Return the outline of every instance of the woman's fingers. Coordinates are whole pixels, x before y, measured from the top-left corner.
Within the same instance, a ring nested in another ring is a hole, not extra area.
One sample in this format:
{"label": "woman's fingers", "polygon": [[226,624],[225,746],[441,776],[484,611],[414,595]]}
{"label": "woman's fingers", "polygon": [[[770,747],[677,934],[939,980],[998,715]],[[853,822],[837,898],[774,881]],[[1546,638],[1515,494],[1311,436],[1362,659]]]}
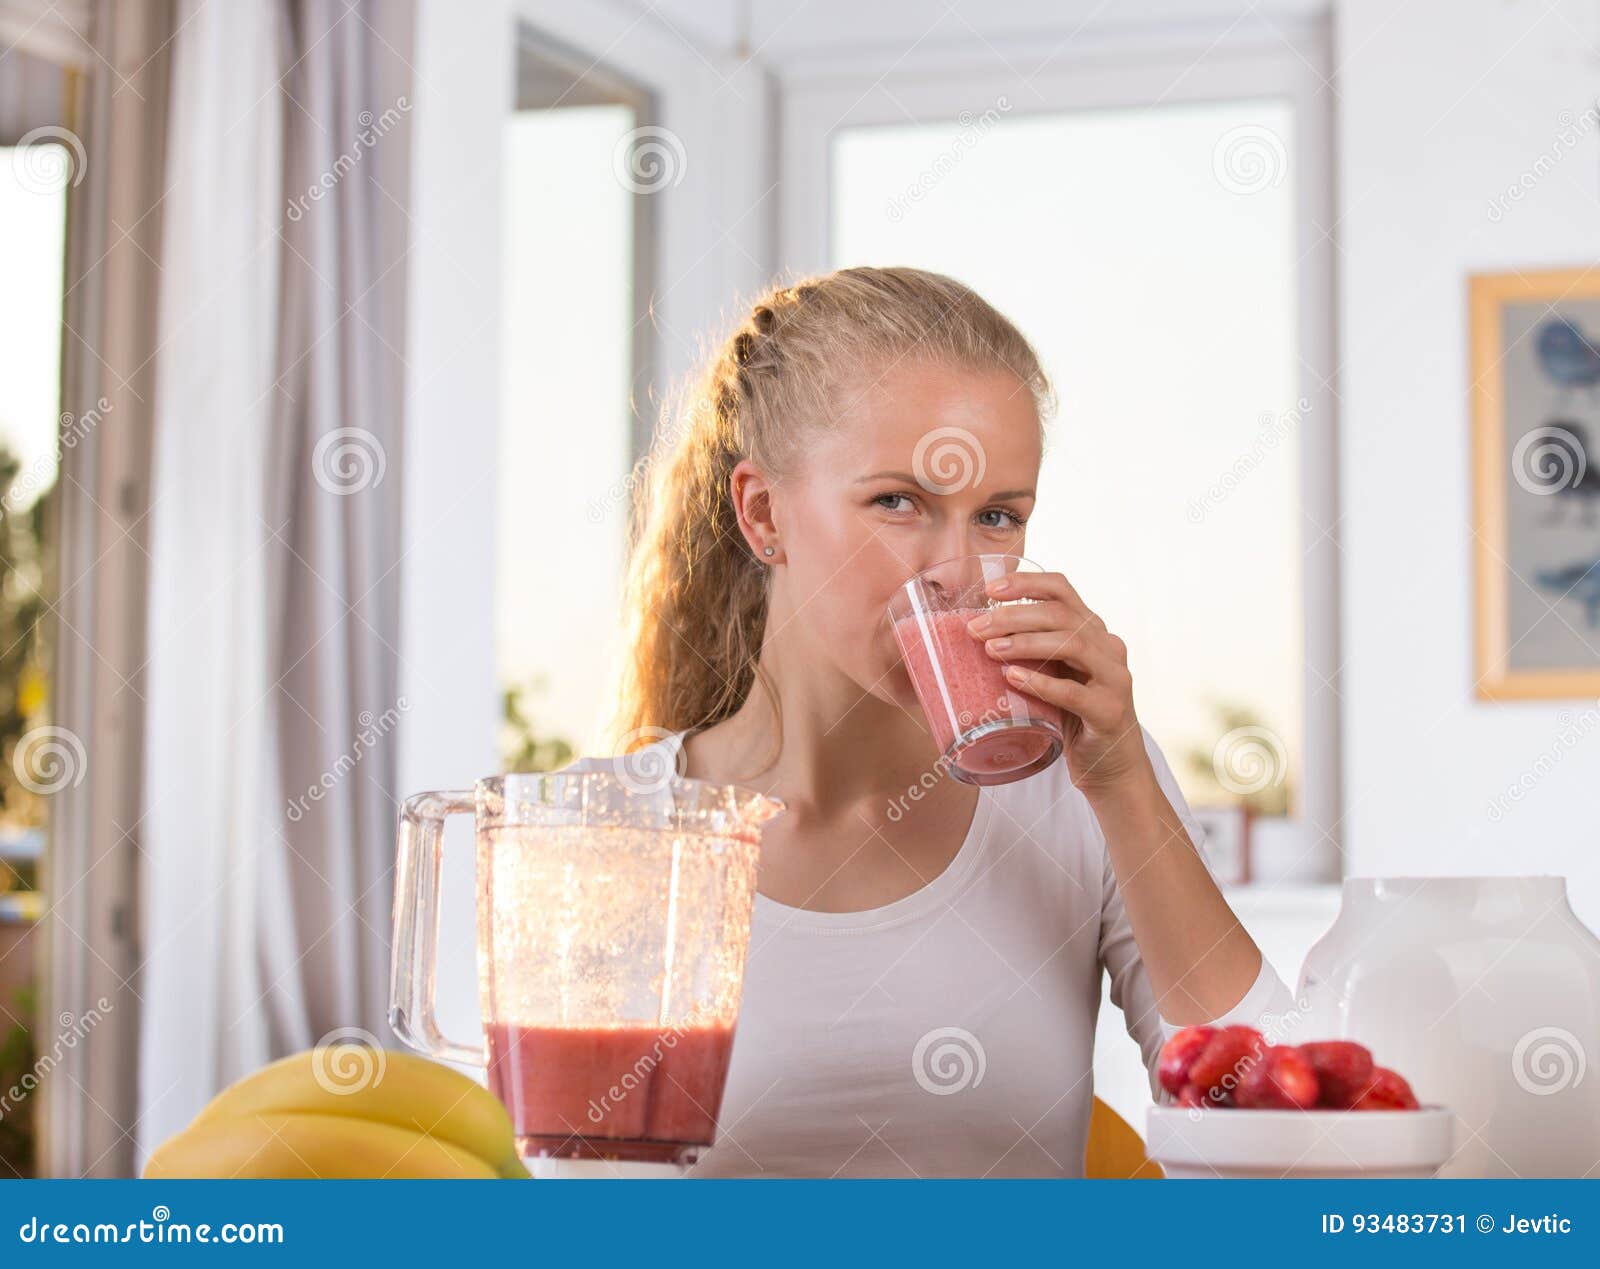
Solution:
{"label": "woman's fingers", "polygon": [[1054,599],[1097,620],[1093,612],[1063,574],[1050,572],[1019,572],[1011,572],[986,584],[986,593],[995,599],[1008,600],[1023,598],[1046,600]]}
{"label": "woman's fingers", "polygon": [[984,640],[985,651],[995,659],[1003,661],[1060,661],[1083,670],[1096,679],[1115,680],[1126,667],[1106,635],[1086,631],[1049,630],[1023,633]]}
{"label": "woman's fingers", "polygon": [[[1071,712],[1097,732],[1116,736],[1133,724],[1132,689],[1126,646],[1084,602],[1070,582],[1060,573],[1014,572],[987,583],[987,594],[1000,602],[969,623],[969,631],[983,642],[989,656],[1004,662],[1005,676],[1014,686]],[[1040,662],[1055,662],[1057,672],[1036,667]],[[1030,603],[1007,602],[1020,599],[1034,600]]]}
{"label": "woman's fingers", "polygon": [[[1028,594],[1006,595],[1005,601],[985,610],[974,622],[981,621],[986,617],[996,630],[1008,631],[1057,627],[1070,629],[1085,626],[1101,630],[1106,629],[1105,622],[1082,602],[1065,578],[1056,575],[1037,575],[1044,580],[1031,582]],[[1009,602],[1016,599],[1023,599],[1031,602]]]}
{"label": "woman's fingers", "polygon": [[1031,603],[1006,604],[986,610],[968,623],[969,630],[979,637],[986,638],[1032,630],[1077,630],[1100,631],[1106,628],[1097,616],[1059,598]]}
{"label": "woman's fingers", "polygon": [[1074,714],[1099,732],[1107,733],[1123,727],[1126,711],[1122,696],[1113,690],[1093,682],[1086,683],[1013,664],[1004,666],[1005,677],[1013,686],[1051,704],[1058,705]]}

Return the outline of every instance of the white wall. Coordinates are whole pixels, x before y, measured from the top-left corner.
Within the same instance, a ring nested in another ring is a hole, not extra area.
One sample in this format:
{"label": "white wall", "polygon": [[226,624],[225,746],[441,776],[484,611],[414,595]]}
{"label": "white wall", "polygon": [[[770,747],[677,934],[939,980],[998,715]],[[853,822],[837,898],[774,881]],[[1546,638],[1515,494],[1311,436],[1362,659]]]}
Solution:
{"label": "white wall", "polygon": [[986,58],[1021,69],[1031,57],[1043,57],[1143,30],[1169,41],[1177,32],[1242,35],[1252,29],[1269,31],[1282,23],[1326,13],[1328,0],[1079,0],[804,0],[601,0],[655,16],[696,39],[731,50],[742,36],[765,63],[778,70],[813,69],[818,61],[887,67],[903,63],[908,54]]}
{"label": "white wall", "polygon": [[[1600,246],[1600,128],[1563,147],[1560,135],[1595,106],[1597,13],[1587,0],[1508,4],[1498,0],[1343,0],[1336,7],[1344,627],[1344,730],[1347,867],[1349,873],[1560,873],[1569,876],[1574,905],[1589,925],[1600,929],[1600,861],[1594,815],[1600,808],[1600,726],[1568,749],[1560,742],[1595,701],[1494,704],[1474,699],[1470,444],[1465,277],[1471,272],[1591,264]],[[1563,756],[1498,824],[1488,818],[1489,803],[1552,752]],[[1548,154],[1565,155],[1494,223],[1489,208]]]}

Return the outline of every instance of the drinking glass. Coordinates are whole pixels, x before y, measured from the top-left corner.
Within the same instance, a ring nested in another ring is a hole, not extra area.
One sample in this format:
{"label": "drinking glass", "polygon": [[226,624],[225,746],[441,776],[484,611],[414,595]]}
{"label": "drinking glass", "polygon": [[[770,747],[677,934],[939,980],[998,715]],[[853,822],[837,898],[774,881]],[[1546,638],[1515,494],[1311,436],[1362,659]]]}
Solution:
{"label": "drinking glass", "polygon": [[[984,611],[1017,603],[1035,603],[1032,599],[997,601],[984,590],[988,581],[1016,571],[1040,571],[1039,566],[1017,555],[979,554],[948,559],[911,577],[895,592],[887,612],[909,676],[941,754],[956,778],[977,785],[996,785],[1018,780],[1049,767],[1061,754],[1063,746],[1062,709],[1016,688],[1004,677],[1003,666],[966,627]],[[1048,663],[1018,660],[1013,663],[1037,670]]]}

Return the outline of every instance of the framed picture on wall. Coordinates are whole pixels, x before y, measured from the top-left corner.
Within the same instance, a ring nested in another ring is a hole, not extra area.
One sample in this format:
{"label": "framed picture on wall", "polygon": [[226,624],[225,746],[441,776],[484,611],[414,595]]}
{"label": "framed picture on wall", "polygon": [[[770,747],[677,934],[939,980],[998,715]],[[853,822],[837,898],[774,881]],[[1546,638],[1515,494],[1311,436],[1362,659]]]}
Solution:
{"label": "framed picture on wall", "polygon": [[1476,275],[1469,282],[1476,598],[1476,695],[1484,700],[1600,696],[1600,265],[1564,270]]}
{"label": "framed picture on wall", "polygon": [[1251,881],[1250,850],[1251,811],[1247,804],[1234,803],[1223,805],[1203,805],[1190,807],[1205,833],[1204,847],[1206,856],[1220,885],[1241,885]]}

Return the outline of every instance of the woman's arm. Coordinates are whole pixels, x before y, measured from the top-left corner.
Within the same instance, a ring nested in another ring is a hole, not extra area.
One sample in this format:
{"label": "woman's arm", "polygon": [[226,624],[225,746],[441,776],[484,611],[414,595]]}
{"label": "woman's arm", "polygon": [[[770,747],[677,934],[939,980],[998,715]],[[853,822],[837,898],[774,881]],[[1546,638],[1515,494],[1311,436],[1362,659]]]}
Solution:
{"label": "woman's arm", "polygon": [[989,593],[998,599],[1032,598],[1032,604],[1004,604],[973,621],[970,628],[997,660],[1056,661],[1066,668],[1065,676],[1006,664],[1010,682],[1066,710],[1066,760],[1075,786],[1085,795],[1102,829],[1123,902],[1163,1020],[1176,1024],[1207,1022],[1232,1009],[1258,981],[1264,965],[1260,951],[1231,910],[1156,776],[1135,711],[1125,645],[1086,604],[1061,574],[1016,572],[989,583]]}
{"label": "woman's arm", "polygon": [[1167,798],[1147,757],[1146,774],[1113,788],[1085,794],[1103,832],[1120,896],[1163,1021],[1179,1025],[1210,1022],[1235,1009],[1260,977],[1264,962],[1258,947],[1231,910],[1172,803]]}
{"label": "woman's arm", "polygon": [[[1110,1000],[1123,1012],[1126,1029],[1139,1048],[1148,1073],[1152,1095],[1158,1102],[1164,1097],[1158,1078],[1159,1055],[1164,1042],[1182,1027],[1162,1016],[1121,894],[1108,845],[1101,832],[1101,925],[1099,935],[1099,955],[1107,976]],[[1290,991],[1265,957],[1258,976],[1247,992],[1226,1012],[1204,1020],[1212,1025],[1245,1024],[1264,1032],[1269,1043],[1287,1042],[1301,1013]],[[1189,808],[1169,766],[1154,739],[1144,732],[1144,742],[1159,786],[1187,830],[1203,865],[1211,869],[1204,850],[1204,831]]]}

